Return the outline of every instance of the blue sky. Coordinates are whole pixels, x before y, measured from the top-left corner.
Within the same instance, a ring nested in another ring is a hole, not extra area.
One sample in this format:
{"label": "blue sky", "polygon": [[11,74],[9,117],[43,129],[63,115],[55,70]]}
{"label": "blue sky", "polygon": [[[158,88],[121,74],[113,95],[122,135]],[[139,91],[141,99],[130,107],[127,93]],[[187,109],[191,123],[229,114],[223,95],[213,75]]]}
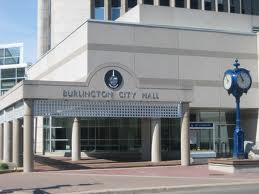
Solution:
{"label": "blue sky", "polygon": [[37,10],[37,0],[0,0],[0,44],[4,44],[20,42],[24,42],[24,62],[35,62],[36,58],[36,44]]}

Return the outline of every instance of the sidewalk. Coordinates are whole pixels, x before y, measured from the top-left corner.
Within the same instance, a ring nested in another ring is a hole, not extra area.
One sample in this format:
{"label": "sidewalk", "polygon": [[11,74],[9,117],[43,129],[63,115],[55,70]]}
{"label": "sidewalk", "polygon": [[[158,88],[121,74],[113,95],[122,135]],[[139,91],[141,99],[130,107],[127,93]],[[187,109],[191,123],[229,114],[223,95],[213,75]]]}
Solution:
{"label": "sidewalk", "polygon": [[0,190],[4,193],[87,193],[130,193],[171,191],[176,189],[215,186],[250,184],[259,184],[259,173],[251,174],[248,173],[240,175],[225,174],[213,171],[208,171],[207,165],[200,166],[192,166],[188,167],[174,166],[150,167],[128,168],[84,170],[58,171],[38,172],[25,174],[21,173],[17,173],[0,175]]}

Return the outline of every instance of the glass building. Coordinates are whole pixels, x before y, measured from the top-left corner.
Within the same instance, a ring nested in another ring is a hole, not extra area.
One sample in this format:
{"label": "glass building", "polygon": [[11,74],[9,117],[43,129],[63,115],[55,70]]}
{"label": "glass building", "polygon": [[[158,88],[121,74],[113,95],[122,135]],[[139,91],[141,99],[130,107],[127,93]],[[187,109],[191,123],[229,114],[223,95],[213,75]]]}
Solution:
{"label": "glass building", "polygon": [[[259,15],[259,2],[256,0],[216,0],[218,1],[212,0],[203,0],[205,1],[199,0],[161,0],[157,1],[151,0],[144,0],[138,2],[140,3],[150,5],[169,6],[183,8],[198,9],[210,11],[226,12],[233,13],[245,14],[254,15]],[[120,0],[109,0],[106,6],[103,0],[95,0],[95,8],[94,18],[100,20],[105,20],[107,19],[112,20],[116,20],[119,16],[132,8],[138,4],[137,0],[126,0],[125,2]],[[105,12],[107,12],[108,18],[105,18]]]}
{"label": "glass building", "polygon": [[23,63],[23,44],[16,44],[0,45],[0,91],[1,95],[2,95],[16,84],[25,79],[25,70],[27,66],[27,64]]}

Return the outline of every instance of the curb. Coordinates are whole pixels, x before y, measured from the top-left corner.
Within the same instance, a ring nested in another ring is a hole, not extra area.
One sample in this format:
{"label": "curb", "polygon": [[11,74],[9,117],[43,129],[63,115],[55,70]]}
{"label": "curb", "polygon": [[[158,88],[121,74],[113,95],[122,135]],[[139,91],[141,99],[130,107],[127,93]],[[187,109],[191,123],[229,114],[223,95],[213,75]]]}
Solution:
{"label": "curb", "polygon": [[254,181],[252,182],[248,182],[244,183],[240,182],[236,183],[227,183],[209,184],[189,185],[176,186],[162,187],[146,187],[135,189],[122,189],[124,188],[118,189],[117,189],[97,190],[95,191],[88,191],[64,193],[62,194],[137,194],[152,193],[171,192],[176,191],[191,190],[209,188],[220,186],[222,187],[233,186],[248,185],[259,184],[259,181]]}

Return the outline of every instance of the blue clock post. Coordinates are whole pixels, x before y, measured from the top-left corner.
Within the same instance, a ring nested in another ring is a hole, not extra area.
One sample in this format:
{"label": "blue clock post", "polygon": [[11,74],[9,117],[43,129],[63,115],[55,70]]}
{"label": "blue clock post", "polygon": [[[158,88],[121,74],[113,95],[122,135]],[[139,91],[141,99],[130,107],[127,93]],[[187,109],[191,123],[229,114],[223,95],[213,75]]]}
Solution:
{"label": "blue clock post", "polygon": [[233,139],[233,144],[234,142],[233,149],[233,158],[238,159],[242,159],[245,157],[244,148],[244,132],[241,128],[240,123],[240,99],[243,94],[243,93],[247,93],[251,86],[252,82],[252,80],[250,74],[248,70],[243,68],[239,68],[240,64],[239,65],[238,60],[236,60],[234,66],[236,67],[233,69],[225,70],[223,83],[224,81],[224,88],[227,90],[229,95],[231,94],[235,97],[236,101],[236,126],[234,130]]}

